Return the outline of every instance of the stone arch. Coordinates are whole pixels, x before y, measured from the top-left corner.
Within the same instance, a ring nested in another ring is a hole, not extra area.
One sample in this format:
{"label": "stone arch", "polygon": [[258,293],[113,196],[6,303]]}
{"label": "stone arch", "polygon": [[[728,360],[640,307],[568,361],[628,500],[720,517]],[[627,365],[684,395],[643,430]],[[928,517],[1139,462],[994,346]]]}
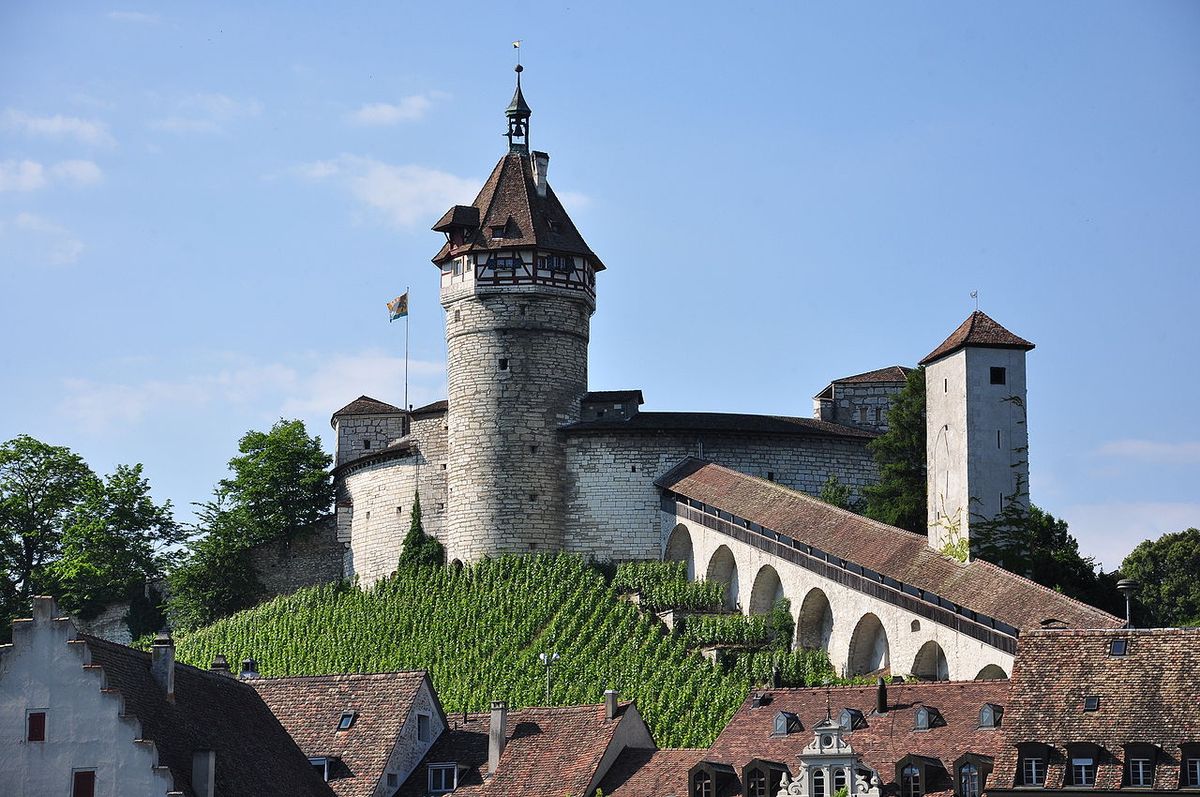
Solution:
{"label": "stone arch", "polygon": [[833,628],[833,617],[830,603],[825,592],[819,588],[813,588],[805,596],[798,612],[796,628],[796,643],[798,647],[828,650]]}
{"label": "stone arch", "polygon": [[664,561],[686,562],[686,576],[689,581],[695,580],[695,565],[692,539],[689,529],[683,524],[679,524],[670,532],[664,553]]}
{"label": "stone arch", "polygon": [[919,650],[914,660],[911,671],[914,676],[922,680],[931,681],[949,680],[949,667],[947,658],[942,648],[936,641],[929,640]]}
{"label": "stone arch", "polygon": [[762,565],[754,579],[749,605],[749,614],[764,614],[770,611],[776,602],[785,596],[780,577],[774,567],[770,565]]}
{"label": "stone arch", "polygon": [[1006,679],[1009,677],[1000,666],[995,664],[989,664],[982,668],[975,678],[975,680],[991,680]]}
{"label": "stone arch", "polygon": [[856,624],[850,642],[846,675],[850,677],[872,673],[890,667],[890,651],[886,633],[879,618],[874,613],[865,613]]}
{"label": "stone arch", "polygon": [[737,608],[740,601],[740,593],[739,574],[737,564],[733,554],[729,547],[721,544],[715,551],[709,561],[705,576],[706,580],[719,582],[726,585],[725,594],[725,604],[727,608]]}

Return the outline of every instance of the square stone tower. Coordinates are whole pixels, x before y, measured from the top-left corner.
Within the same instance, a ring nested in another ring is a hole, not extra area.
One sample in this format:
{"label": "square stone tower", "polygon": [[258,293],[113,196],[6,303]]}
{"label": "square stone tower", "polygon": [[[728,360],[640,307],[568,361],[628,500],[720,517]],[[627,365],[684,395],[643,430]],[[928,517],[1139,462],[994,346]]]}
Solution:
{"label": "square stone tower", "polygon": [[1026,422],[1026,352],[1034,348],[1032,343],[1013,334],[981,311],[975,311],[939,346],[919,363],[926,367],[927,494],[929,545],[940,551],[948,544],[970,543],[972,524],[994,519],[1010,501],[1028,508],[1028,434]]}

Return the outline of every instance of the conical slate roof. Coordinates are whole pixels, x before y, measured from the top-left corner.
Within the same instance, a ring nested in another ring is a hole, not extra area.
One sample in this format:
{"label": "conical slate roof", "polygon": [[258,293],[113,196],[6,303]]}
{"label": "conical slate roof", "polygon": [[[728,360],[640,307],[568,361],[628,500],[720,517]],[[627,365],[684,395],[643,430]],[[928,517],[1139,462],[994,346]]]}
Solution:
{"label": "conical slate roof", "polygon": [[[439,265],[451,257],[468,252],[535,247],[546,251],[586,256],[597,272],[606,268],[585,242],[551,187],[546,186],[545,197],[537,193],[530,155],[511,153],[502,157],[472,204],[479,214],[478,227],[468,230],[465,242],[457,247],[447,243],[432,260]],[[504,237],[493,238],[490,231],[497,227],[504,229]],[[460,208],[457,213],[461,217],[465,215]]]}
{"label": "conical slate roof", "polygon": [[976,310],[941,344],[920,361],[919,365],[925,365],[965,347],[1001,348],[1030,350],[1036,348],[1034,344],[1014,334],[981,311]]}

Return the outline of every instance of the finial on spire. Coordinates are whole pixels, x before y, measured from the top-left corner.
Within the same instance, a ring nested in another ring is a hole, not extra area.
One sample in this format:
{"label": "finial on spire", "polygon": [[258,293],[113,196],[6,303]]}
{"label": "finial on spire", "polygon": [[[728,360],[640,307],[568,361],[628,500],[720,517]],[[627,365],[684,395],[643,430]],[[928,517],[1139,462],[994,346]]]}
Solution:
{"label": "finial on spire", "polygon": [[517,51],[517,63],[514,68],[516,75],[516,89],[511,102],[505,112],[508,122],[508,129],[506,134],[510,145],[510,152],[520,154],[528,154],[528,134],[531,111],[523,96],[521,85],[521,74],[525,69],[520,63],[520,50],[521,40],[513,41],[513,46]]}

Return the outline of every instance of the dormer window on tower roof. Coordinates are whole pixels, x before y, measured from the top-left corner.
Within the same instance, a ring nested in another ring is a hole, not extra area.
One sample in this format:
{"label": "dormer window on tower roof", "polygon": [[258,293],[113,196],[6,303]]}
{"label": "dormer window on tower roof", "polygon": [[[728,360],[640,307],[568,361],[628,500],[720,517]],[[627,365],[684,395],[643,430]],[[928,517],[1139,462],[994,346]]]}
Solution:
{"label": "dormer window on tower roof", "polygon": [[774,719],[772,736],[783,736],[795,732],[800,731],[802,727],[799,717],[791,712],[781,711],[776,713]]}

